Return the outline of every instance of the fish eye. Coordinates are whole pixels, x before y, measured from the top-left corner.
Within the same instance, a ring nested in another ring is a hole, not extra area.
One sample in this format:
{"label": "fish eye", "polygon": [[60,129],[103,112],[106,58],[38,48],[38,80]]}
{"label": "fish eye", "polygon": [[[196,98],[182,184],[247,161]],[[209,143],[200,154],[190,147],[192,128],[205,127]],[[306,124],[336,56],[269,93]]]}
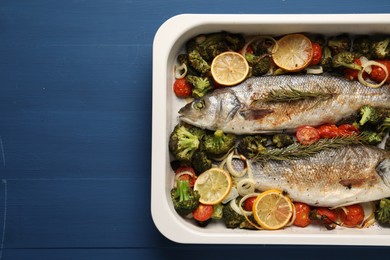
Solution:
{"label": "fish eye", "polygon": [[195,102],[194,100],[192,107],[196,110],[200,110],[204,108],[205,104],[204,100],[196,100]]}

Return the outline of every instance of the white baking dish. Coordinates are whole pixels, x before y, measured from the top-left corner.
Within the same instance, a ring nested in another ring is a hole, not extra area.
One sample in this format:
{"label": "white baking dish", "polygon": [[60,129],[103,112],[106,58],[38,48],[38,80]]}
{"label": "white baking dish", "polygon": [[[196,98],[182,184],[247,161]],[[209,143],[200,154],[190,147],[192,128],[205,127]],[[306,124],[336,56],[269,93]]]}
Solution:
{"label": "white baking dish", "polygon": [[173,70],[177,55],[181,52],[186,41],[195,36],[202,33],[216,32],[224,30],[235,33],[267,35],[276,35],[297,32],[309,32],[325,34],[337,34],[346,32],[354,34],[390,33],[390,14],[363,14],[305,15],[214,15],[183,14],[174,17],[166,21],[156,33],[153,45],[153,100],[152,153],[151,208],[153,220],[160,232],[170,240],[182,243],[246,244],[316,244],[339,245],[390,245],[390,228],[383,228],[376,226],[365,229],[344,228],[340,227],[330,231],[316,226],[311,226],[304,228],[292,227],[276,231],[257,231],[237,229],[227,229],[223,223],[213,223],[205,228],[199,227],[179,216],[175,211],[170,200],[170,191],[172,187],[173,179],[168,148],[168,141],[169,135],[177,121],[177,110],[182,106],[184,101],[176,98],[172,90],[174,78]]}

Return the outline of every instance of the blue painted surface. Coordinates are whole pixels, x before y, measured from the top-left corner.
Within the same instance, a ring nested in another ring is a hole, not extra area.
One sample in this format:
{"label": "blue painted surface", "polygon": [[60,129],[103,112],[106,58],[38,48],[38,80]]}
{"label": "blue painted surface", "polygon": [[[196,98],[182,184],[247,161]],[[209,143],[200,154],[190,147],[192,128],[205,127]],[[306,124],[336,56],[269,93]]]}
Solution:
{"label": "blue painted surface", "polygon": [[390,1],[268,1],[140,0],[1,0],[0,5],[0,259],[171,259],[183,253],[190,259],[199,259],[199,255],[213,255],[218,259],[238,258],[248,253],[263,257],[286,258],[298,258],[303,254],[327,256],[333,251],[340,257],[368,257],[374,254],[390,254],[387,248],[365,247],[245,246],[179,245],[165,239],[154,226],[150,214],[150,172],[152,73],[152,43],[155,32],[164,21],[178,13],[390,13]]}

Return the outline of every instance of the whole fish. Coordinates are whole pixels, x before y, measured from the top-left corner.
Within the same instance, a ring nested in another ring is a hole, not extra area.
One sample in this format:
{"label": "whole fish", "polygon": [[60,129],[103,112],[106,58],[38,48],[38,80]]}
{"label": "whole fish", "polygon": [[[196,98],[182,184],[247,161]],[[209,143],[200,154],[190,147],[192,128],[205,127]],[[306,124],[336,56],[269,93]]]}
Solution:
{"label": "whole fish", "polygon": [[358,111],[361,106],[367,105],[390,108],[390,87],[386,85],[376,89],[367,87],[356,81],[351,81],[338,77],[327,75],[282,75],[280,76],[266,76],[249,79],[234,87],[218,89],[209,94],[186,105],[179,110],[180,119],[190,124],[206,129],[213,130],[220,129],[227,133],[244,134],[279,132],[294,132],[296,128],[302,125],[309,125],[316,126],[326,123],[336,123]]}
{"label": "whole fish", "polygon": [[384,150],[379,148],[361,145],[351,145],[340,148],[324,150],[312,156],[302,159],[278,161],[274,160],[264,161],[259,161],[249,160],[249,167],[251,167],[255,184],[257,189],[262,191],[272,189],[278,189],[287,192],[290,198],[294,200],[315,206],[334,207],[353,204],[363,202],[373,201],[390,196],[390,152]]}

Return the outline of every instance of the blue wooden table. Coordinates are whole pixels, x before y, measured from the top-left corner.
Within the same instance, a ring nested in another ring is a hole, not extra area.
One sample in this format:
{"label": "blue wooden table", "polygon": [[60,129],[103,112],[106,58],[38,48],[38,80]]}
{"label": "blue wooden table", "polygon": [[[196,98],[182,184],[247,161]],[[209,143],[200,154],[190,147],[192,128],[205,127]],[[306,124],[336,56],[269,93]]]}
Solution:
{"label": "blue wooden table", "polygon": [[377,13],[390,12],[390,2],[381,0],[363,1],[303,1],[281,0],[265,1],[143,0],[0,0],[0,259],[177,259],[183,255],[187,259],[199,259],[204,256],[227,259],[246,256],[251,257],[298,258],[311,255],[318,259],[324,257],[368,257],[381,253],[389,255],[390,249],[378,247],[268,246],[181,245],[168,240],[154,227],[150,211],[150,182],[152,82],[152,43],[155,32],[164,21],[177,14],[186,13]]}

